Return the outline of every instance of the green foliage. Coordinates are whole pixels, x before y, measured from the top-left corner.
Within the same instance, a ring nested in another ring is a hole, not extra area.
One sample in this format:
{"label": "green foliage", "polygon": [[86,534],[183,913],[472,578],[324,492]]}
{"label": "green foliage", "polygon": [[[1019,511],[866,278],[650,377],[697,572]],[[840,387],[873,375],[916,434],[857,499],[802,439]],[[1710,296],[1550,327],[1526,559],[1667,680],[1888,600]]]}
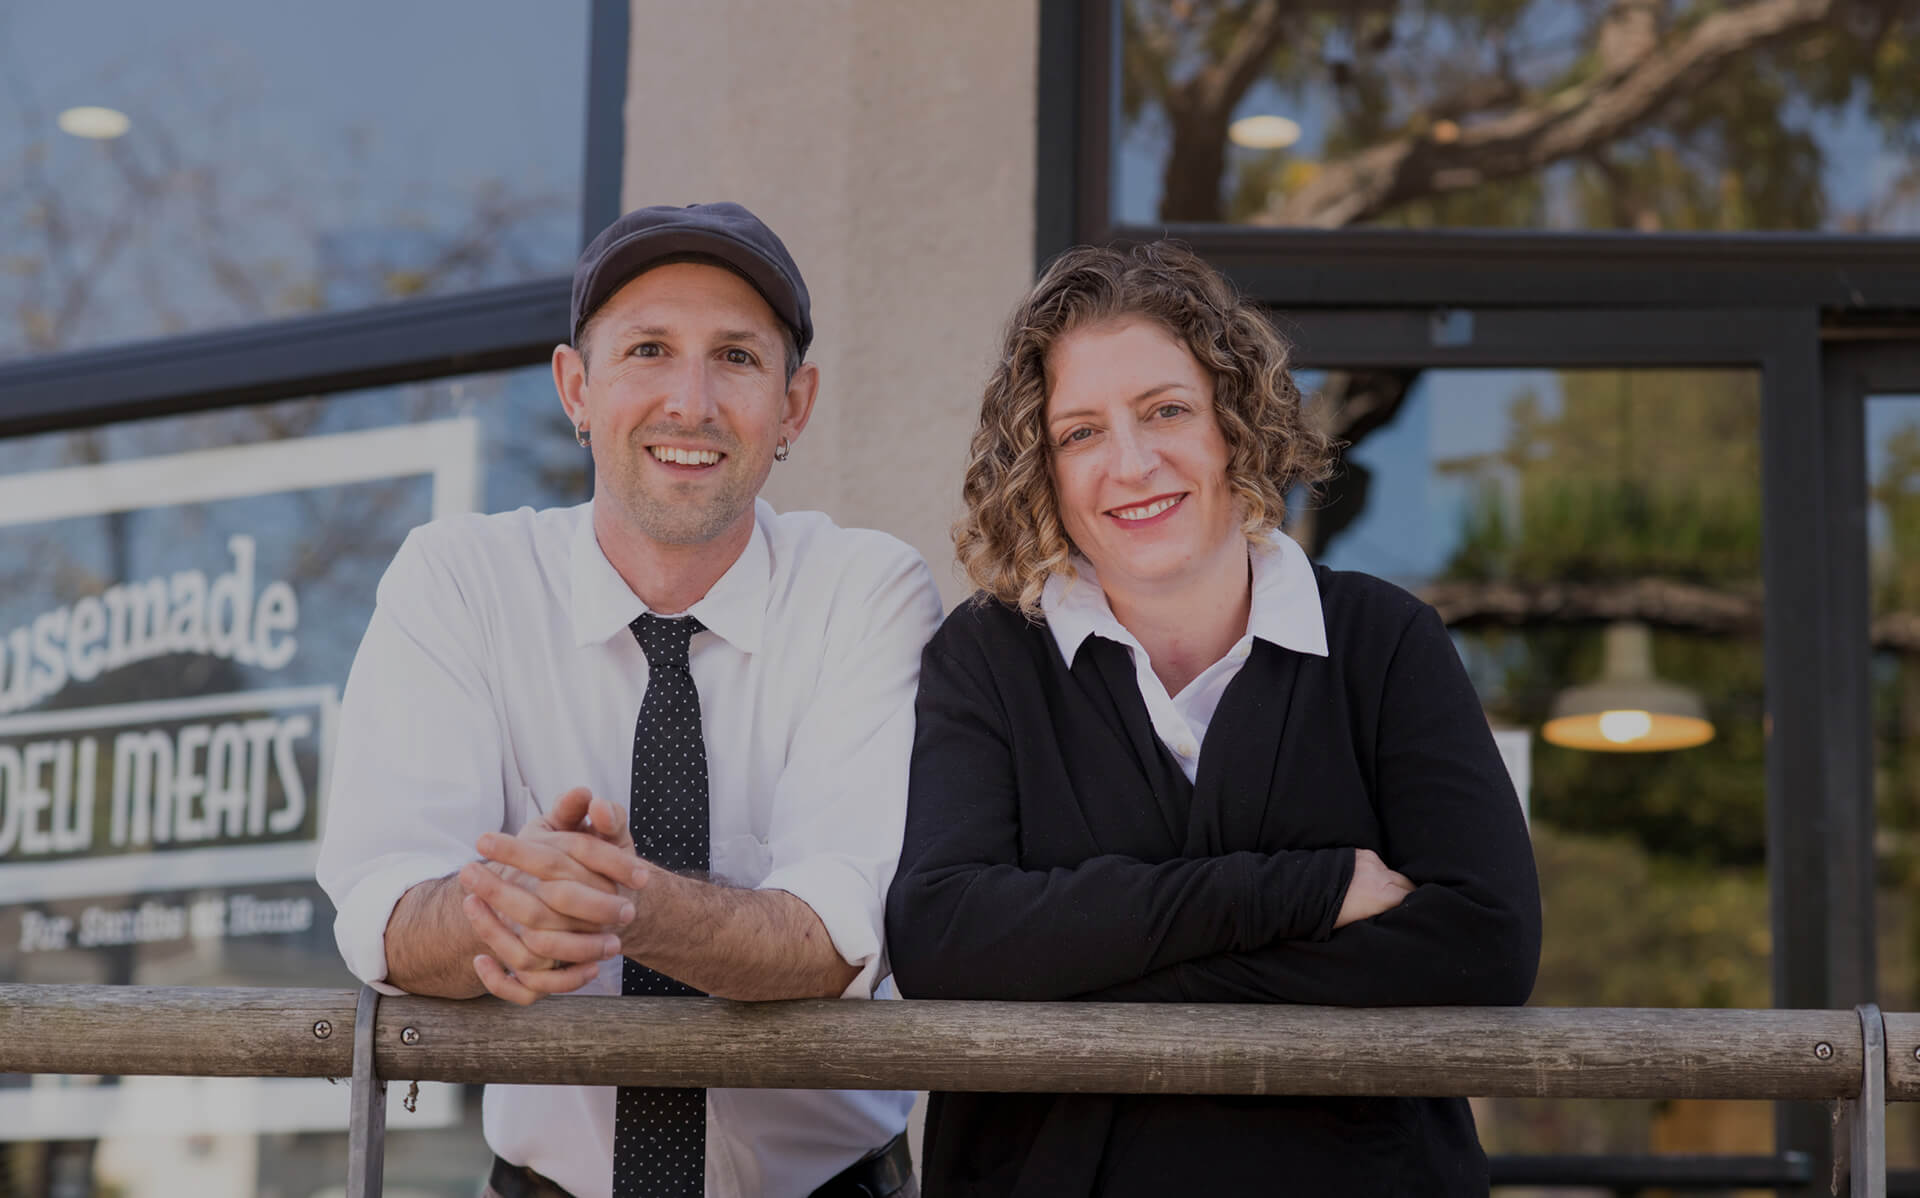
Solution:
{"label": "green foliage", "polygon": [[1599,581],[1650,576],[1737,587],[1756,585],[1760,573],[1761,531],[1757,378],[1743,371],[1564,371],[1560,410],[1549,416],[1539,396],[1523,392],[1510,405],[1508,443],[1495,453],[1438,461],[1436,470],[1478,480],[1476,496],[1465,514],[1457,550],[1442,573],[1446,578],[1481,581]]}
{"label": "green foliage", "polygon": [[1520,506],[1524,516],[1518,528],[1511,523],[1507,501],[1494,484],[1484,484],[1464,523],[1458,555],[1448,564],[1447,577],[1486,580],[1586,582],[1650,575],[1693,582],[1751,581],[1756,573],[1761,535],[1757,496],[1717,494],[1679,480],[1664,485],[1635,480],[1587,480],[1531,477],[1520,486]]}
{"label": "green foliage", "polygon": [[1767,882],[1761,867],[1709,869],[1661,861],[1628,839],[1577,835],[1536,822],[1533,843],[1542,886],[1545,933],[1541,966],[1533,1001],[1540,1005],[1691,1007],[1764,1007],[1770,1004],[1770,948]]}

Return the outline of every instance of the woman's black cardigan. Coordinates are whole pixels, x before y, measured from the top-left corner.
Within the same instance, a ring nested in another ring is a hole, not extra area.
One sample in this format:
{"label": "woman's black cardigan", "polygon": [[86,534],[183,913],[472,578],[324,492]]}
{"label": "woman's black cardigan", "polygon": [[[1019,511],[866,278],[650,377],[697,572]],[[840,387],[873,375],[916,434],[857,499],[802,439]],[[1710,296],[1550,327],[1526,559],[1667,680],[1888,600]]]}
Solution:
{"label": "woman's black cardigan", "polygon": [[[1541,942],[1538,888],[1525,822],[1473,688],[1435,611],[1405,591],[1370,576],[1316,569],[1330,653],[1317,658],[1259,641],[1210,721],[1193,784],[1155,735],[1124,647],[1092,635],[1066,665],[1047,627],[998,602],[970,602],[953,611],[924,652],[903,856],[887,902],[888,945],[899,990],[909,998],[1290,1003],[1355,1006],[1523,1004],[1533,984]],[[1477,1195],[1487,1192],[1486,1167],[1464,1099],[936,1094],[929,1105],[923,1172],[927,1196],[1216,1194]],[[1417,885],[1400,907],[1333,932],[1358,847],[1370,848]]]}

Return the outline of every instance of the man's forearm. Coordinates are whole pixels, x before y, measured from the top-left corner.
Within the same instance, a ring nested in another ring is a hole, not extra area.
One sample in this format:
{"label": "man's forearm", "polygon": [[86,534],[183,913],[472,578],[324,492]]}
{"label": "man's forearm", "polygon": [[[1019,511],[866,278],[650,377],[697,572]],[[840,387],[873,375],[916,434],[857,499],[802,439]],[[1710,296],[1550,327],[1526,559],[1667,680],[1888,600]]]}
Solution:
{"label": "man's forearm", "polygon": [[803,901],[785,891],[739,889],[654,870],[633,898],[639,914],[621,938],[624,955],[713,996],[744,1000],[839,996],[860,972],[841,958],[818,915]]}
{"label": "man's forearm", "polygon": [[464,893],[457,875],[417,884],[404,893],[396,904],[387,924],[385,941],[388,970],[386,982],[410,994],[467,999],[486,992],[472,965],[474,956],[486,951],[462,909]]}

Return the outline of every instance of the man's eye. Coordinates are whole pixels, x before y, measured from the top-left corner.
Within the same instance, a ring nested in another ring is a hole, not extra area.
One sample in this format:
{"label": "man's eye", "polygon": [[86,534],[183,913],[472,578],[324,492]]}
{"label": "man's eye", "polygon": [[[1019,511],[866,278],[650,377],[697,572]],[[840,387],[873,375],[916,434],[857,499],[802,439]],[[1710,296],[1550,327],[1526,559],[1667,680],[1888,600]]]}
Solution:
{"label": "man's eye", "polygon": [[755,360],[752,354],[744,349],[734,348],[725,351],[725,360],[735,365],[753,365]]}
{"label": "man's eye", "polygon": [[633,348],[632,355],[639,357],[659,357],[664,351],[664,347],[657,342],[643,342]]}

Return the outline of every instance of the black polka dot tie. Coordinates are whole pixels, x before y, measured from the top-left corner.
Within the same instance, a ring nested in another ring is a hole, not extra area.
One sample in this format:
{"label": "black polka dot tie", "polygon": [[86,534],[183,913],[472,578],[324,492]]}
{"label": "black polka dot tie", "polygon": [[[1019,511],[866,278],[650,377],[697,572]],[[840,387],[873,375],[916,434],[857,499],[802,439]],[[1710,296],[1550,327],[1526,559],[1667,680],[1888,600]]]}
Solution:
{"label": "black polka dot tie", "polygon": [[[689,640],[704,627],[693,617],[669,619],[643,613],[631,626],[648,660],[649,678],[635,730],[630,820],[639,854],[658,865],[674,872],[705,871],[709,865],[708,779],[698,695],[689,667]],[[706,1092],[702,1089],[624,1086],[617,1089],[613,1173],[614,1198],[701,1198],[704,1190]],[[701,992],[626,958],[623,964],[622,995],[673,996],[697,995]]]}

